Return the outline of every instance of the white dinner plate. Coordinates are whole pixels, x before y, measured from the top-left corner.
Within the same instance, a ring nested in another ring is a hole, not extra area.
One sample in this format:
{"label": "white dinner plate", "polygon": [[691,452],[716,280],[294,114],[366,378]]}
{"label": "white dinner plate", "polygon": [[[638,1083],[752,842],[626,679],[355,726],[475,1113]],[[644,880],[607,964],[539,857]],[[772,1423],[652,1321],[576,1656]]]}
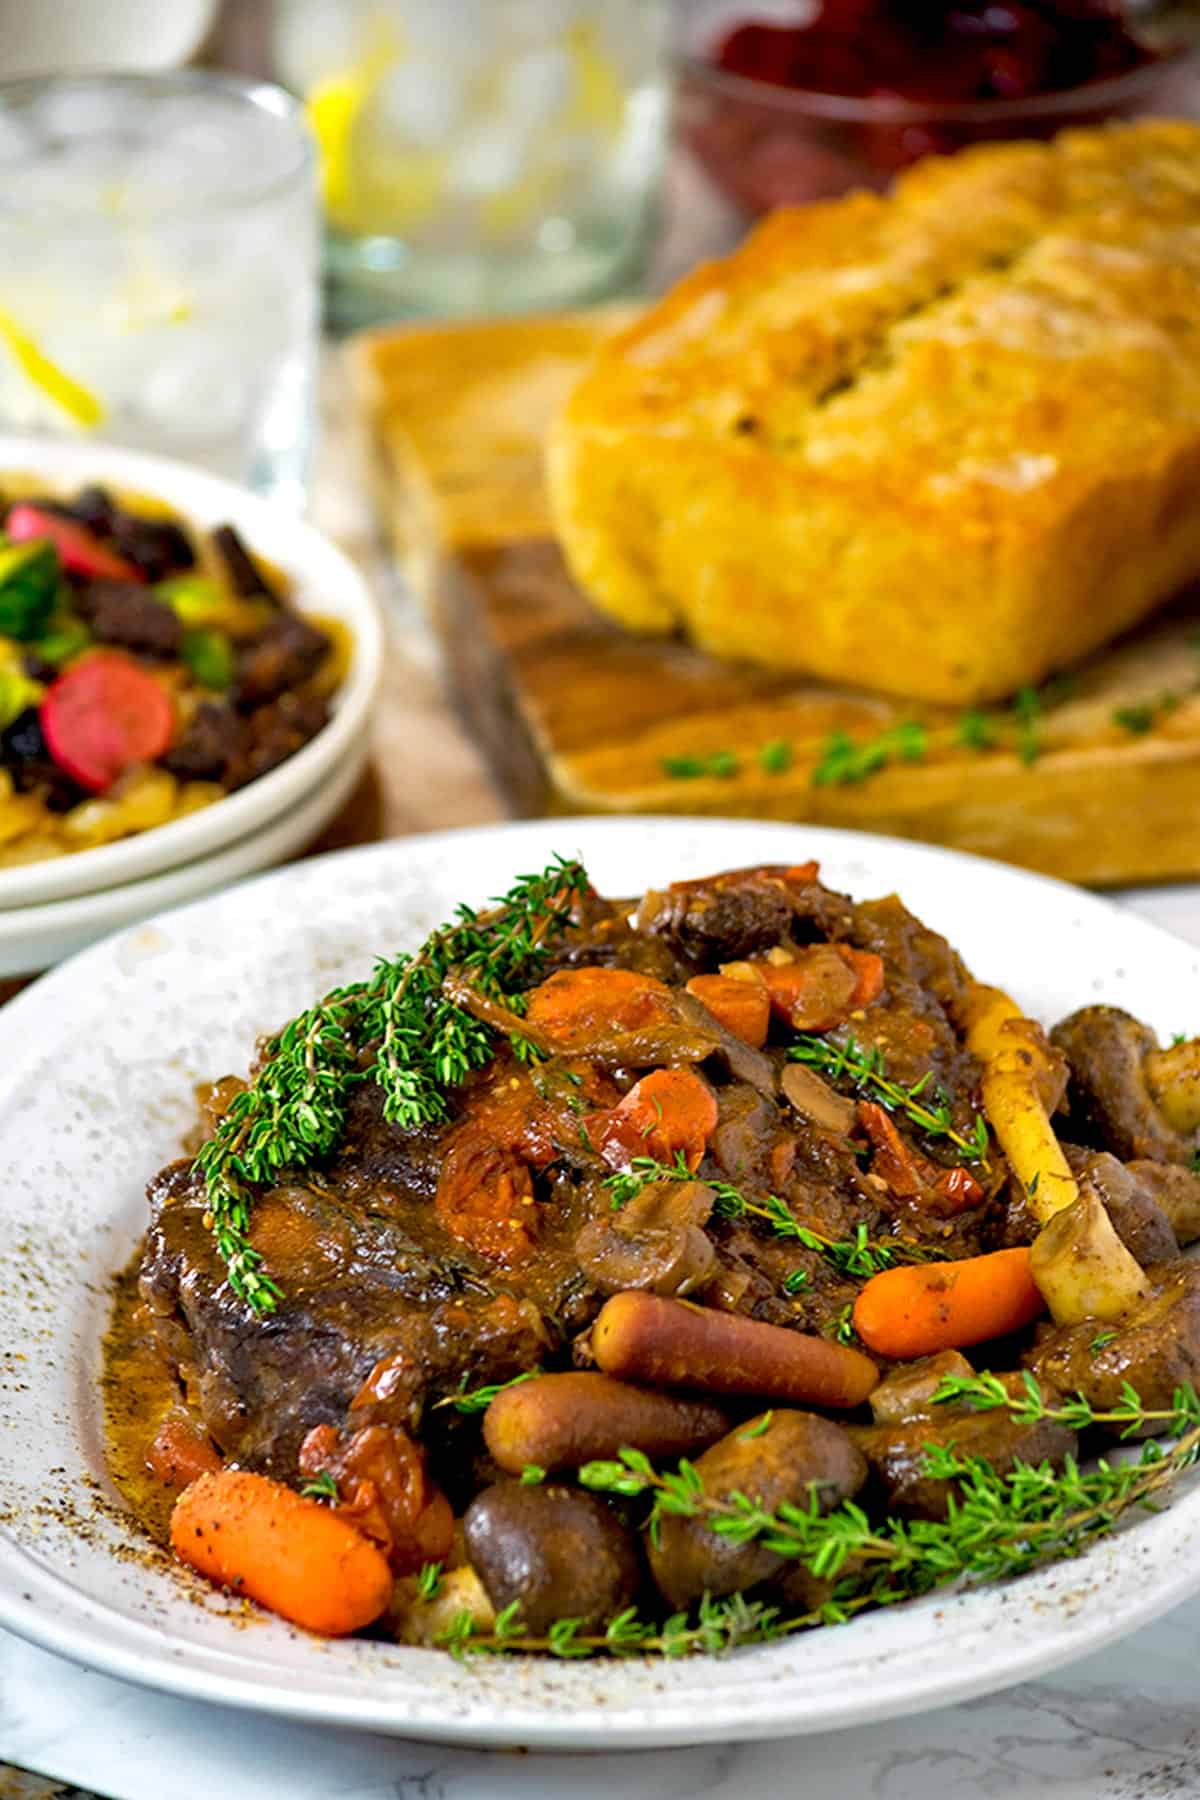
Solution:
{"label": "white dinner plate", "polygon": [[0,978],[23,975],[47,969],[115,931],[122,930],[177,905],[223,889],[238,880],[274,866],[312,842],[346,803],[363,773],[370,747],[364,737],[337,764],[325,773],[320,784],[283,813],[240,840],[205,856],[146,878],[96,892],[39,905],[0,910]]}
{"label": "white dinner plate", "polygon": [[1200,1023],[1200,960],[1191,948],[1091,896],[1026,873],[950,852],[851,833],[791,826],[648,819],[558,820],[412,839],[303,864],[184,909],[88,951],[1,1010],[0,1233],[5,1271],[0,1293],[0,1623],[85,1664],[174,1693],[293,1717],[447,1741],[605,1749],[747,1739],[844,1727],[957,1701],[1052,1669],[1146,1623],[1200,1588],[1200,1489],[1186,1485],[1169,1507],[1066,1562],[1005,1585],[946,1594],[719,1660],[551,1663],[498,1657],[456,1662],[444,1653],[363,1641],[323,1642],[231,1602],[164,1562],[130,1553],[139,1540],[105,1480],[96,1379],[110,1273],[129,1258],[147,1218],[141,1190],[191,1122],[193,1082],[247,1065],[256,1037],[385,954],[413,945],[461,899],[479,903],[555,853],[582,854],[599,889],[615,895],[729,866],[820,857],[826,881],[864,897],[896,889],[919,915],[950,936],[980,977],[1007,986],[1033,1014],[1050,1021],[1089,1001],[1124,1005],[1165,1034]]}
{"label": "white dinner plate", "polygon": [[236,484],[191,465],[99,443],[75,444],[49,438],[0,436],[0,488],[7,472],[34,475],[53,491],[69,494],[90,483],[151,495],[172,507],[186,522],[204,531],[232,523],[249,548],[286,572],[301,612],[323,614],[347,625],[353,646],[347,674],[331,703],[331,719],[310,742],[274,770],[203,810],[112,844],[0,870],[0,910],[54,902],[138,881],[240,842],[275,821],[318,788],[366,734],[378,688],[382,657],[382,629],[377,607],[359,571],[339,549],[312,526]]}

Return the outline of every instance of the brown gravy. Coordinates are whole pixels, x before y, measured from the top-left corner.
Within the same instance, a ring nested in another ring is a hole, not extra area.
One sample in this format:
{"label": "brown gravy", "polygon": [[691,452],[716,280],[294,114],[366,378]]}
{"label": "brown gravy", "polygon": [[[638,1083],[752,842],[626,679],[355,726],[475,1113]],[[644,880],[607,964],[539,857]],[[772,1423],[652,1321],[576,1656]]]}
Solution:
{"label": "brown gravy", "polygon": [[165,1414],[180,1407],[180,1389],[156,1347],[138,1290],[138,1276],[142,1254],[141,1246],[114,1284],[114,1301],[109,1328],[103,1342],[103,1388],[105,1455],[109,1476],[140,1525],[161,1545],[169,1542],[169,1520],[176,1493],[153,1474],[146,1464],[146,1453]]}

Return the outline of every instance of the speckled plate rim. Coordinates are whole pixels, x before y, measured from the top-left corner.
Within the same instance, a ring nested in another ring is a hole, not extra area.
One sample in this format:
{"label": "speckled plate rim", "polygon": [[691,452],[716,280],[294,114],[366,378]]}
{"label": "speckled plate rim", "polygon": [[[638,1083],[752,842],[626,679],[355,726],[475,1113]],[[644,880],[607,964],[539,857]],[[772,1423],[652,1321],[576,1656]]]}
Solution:
{"label": "speckled plate rim", "polygon": [[354,639],[350,667],[332,702],[332,717],[316,737],[274,771],[201,811],[112,844],[66,856],[0,869],[0,910],[53,902],[125,884],[196,859],[237,840],[278,817],[314,789],[367,731],[381,676],[383,643],[381,617],[364,579],[347,557],[322,533],[287,510],[224,478],[181,462],[100,443],[72,444],[51,439],[0,434],[0,491],[7,472],[33,475],[55,490],[70,491],[89,481],[144,493],[173,506],[186,521],[204,529],[231,522],[250,546],[289,574],[301,609],[344,621]]}
{"label": "speckled plate rim", "polygon": [[461,1664],[438,1653],[371,1643],[326,1644],[226,1601],[138,1547],[103,1478],[95,1375],[110,1272],[127,1257],[144,1216],[140,1182],[177,1143],[193,1079],[244,1062],[253,1036],[380,951],[414,940],[462,897],[480,901],[556,851],[582,854],[602,890],[632,892],[668,878],[764,860],[822,859],[828,881],[864,896],[894,889],[935,926],[948,932],[980,976],[1010,986],[1023,1003],[1046,1018],[1099,998],[1133,1008],[1166,1033],[1200,1014],[1200,960],[1189,946],[1096,898],[1046,879],[959,854],[845,831],[741,822],[647,819],[559,820],[430,836],[305,863],[172,913],[83,953],[0,1012],[0,1153],[9,1178],[0,1195],[0,1235],[7,1271],[0,1306],[0,1623],[81,1663],[164,1691],[300,1719],[449,1742],[607,1750],[782,1736],[848,1727],[967,1699],[1053,1669],[1135,1630],[1200,1589],[1200,1490],[1191,1482],[1168,1509],[1063,1564],[1006,1585],[950,1594],[714,1662],[569,1664],[483,1659]]}

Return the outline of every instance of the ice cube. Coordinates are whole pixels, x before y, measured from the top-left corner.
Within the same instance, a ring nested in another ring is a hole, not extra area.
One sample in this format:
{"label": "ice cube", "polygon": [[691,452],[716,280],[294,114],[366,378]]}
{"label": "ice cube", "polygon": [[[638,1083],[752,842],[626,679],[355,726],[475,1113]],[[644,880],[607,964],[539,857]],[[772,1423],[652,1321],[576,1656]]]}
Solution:
{"label": "ice cube", "polygon": [[467,83],[460,69],[415,54],[390,71],[381,83],[371,102],[372,126],[389,138],[425,149],[441,149],[460,124],[465,110]]}
{"label": "ice cube", "polygon": [[150,360],[144,369],[137,398],[138,410],[146,419],[177,437],[214,437],[234,433],[257,403],[257,364],[244,362],[244,344],[236,347],[220,338],[193,333],[187,338],[177,335],[170,351]]}
{"label": "ice cube", "polygon": [[527,139],[505,123],[504,127],[479,127],[464,138],[453,156],[450,168],[450,186],[460,194],[483,197],[500,194],[515,186],[523,173],[527,154]]}
{"label": "ice cube", "polygon": [[357,8],[345,4],[342,0],[276,0],[274,43],[275,57],[280,76],[297,93],[305,95],[324,81],[354,67],[362,52],[362,18]]}
{"label": "ice cube", "polygon": [[574,81],[574,69],[571,57],[564,49],[550,48],[525,54],[512,61],[502,86],[502,105],[507,115],[522,122],[526,131],[536,131],[549,123],[565,106],[571,94]]}

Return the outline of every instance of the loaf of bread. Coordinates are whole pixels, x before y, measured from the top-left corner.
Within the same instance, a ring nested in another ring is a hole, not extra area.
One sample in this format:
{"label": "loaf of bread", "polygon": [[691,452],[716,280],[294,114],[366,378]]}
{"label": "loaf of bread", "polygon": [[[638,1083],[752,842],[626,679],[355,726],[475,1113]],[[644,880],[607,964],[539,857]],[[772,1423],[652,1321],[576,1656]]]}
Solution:
{"label": "loaf of bread", "polygon": [[712,652],[925,699],[962,703],[998,698],[1048,675],[1122,632],[1200,573],[1200,125],[1156,121],[1070,133],[1051,144],[990,145],[916,166],[886,199],[866,194],[775,214],[730,259],[703,267],[601,348],[552,431],[548,463],[556,526],[576,580],[601,608],[637,632],[684,634]]}

